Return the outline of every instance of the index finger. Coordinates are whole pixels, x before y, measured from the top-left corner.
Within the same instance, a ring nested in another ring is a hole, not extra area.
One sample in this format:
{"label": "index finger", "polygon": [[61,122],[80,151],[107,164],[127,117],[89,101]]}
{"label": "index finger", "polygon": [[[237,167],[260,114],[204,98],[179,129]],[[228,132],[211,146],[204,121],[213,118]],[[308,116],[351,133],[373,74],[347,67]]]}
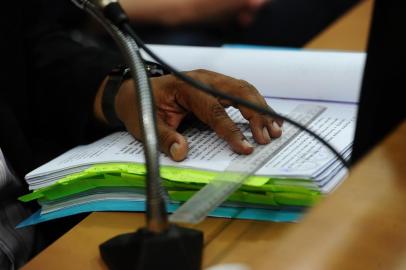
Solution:
{"label": "index finger", "polygon": [[253,147],[246,139],[241,131],[228,115],[223,106],[216,98],[204,93],[196,93],[192,96],[189,95],[184,98],[185,106],[187,108],[191,111],[204,123],[211,127],[219,137],[224,139],[236,153],[245,154],[249,154],[253,151]]}

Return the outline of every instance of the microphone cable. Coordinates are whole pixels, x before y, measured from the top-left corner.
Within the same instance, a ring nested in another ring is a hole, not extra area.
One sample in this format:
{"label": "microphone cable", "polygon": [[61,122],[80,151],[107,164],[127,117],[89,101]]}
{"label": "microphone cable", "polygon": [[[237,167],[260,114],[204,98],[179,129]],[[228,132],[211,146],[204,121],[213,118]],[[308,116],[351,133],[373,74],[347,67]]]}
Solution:
{"label": "microphone cable", "polygon": [[[215,88],[205,84],[186,75],[167,63],[149,49],[139,36],[135,32],[129,23],[129,19],[119,3],[115,0],[104,0],[107,2],[101,1],[99,2],[99,6],[107,19],[108,19],[125,33],[129,35],[136,43],[140,48],[165,69],[169,71],[178,78],[198,90],[219,98],[229,100],[236,105],[240,105],[266,115],[282,119],[304,131],[312,136],[332,152],[336,157],[346,168],[350,168],[349,162],[329,143],[315,132],[295,121],[289,118],[279,114],[269,109],[237,97],[225,93]],[[73,0],[74,2],[78,1],[85,5],[88,0]]]}

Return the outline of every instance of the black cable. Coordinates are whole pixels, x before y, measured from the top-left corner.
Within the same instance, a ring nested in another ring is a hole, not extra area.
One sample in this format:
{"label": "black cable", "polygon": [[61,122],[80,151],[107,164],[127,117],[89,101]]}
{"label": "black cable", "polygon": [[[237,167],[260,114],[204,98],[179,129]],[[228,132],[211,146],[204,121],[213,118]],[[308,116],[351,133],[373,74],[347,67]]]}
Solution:
{"label": "black cable", "polygon": [[237,97],[232,96],[222,92],[212,87],[198,81],[184,74],[173,67],[167,63],[150,50],[134,31],[129,23],[122,23],[121,26],[123,30],[133,38],[140,48],[141,48],[156,61],[160,64],[166,69],[170,71],[177,77],[183,81],[189,84],[200,91],[207,93],[213,96],[232,101],[235,105],[241,105],[261,113],[274,117],[282,119],[287,122],[293,125],[306,132],[312,136],[319,141],[331,151],[346,168],[349,168],[349,164],[347,160],[331,145],[317,134],[299,123],[287,117],[281,115],[267,108],[262,107]]}
{"label": "black cable", "polygon": [[299,123],[287,117],[278,114],[270,109],[259,106],[245,100],[224,93],[212,87],[198,81],[182,73],[167,63],[150,50],[134,31],[129,23],[129,20],[124,11],[118,2],[112,2],[102,8],[105,16],[121,29],[132,37],[137,44],[141,48],[156,61],[160,64],[167,70],[171,71],[175,76],[199,90],[211,95],[217,97],[232,101],[235,105],[241,105],[256,111],[270,116],[279,118],[295,126],[311,135],[329,149],[342,163],[347,168],[349,168],[349,164],[345,158],[333,147],[326,141],[317,134]]}

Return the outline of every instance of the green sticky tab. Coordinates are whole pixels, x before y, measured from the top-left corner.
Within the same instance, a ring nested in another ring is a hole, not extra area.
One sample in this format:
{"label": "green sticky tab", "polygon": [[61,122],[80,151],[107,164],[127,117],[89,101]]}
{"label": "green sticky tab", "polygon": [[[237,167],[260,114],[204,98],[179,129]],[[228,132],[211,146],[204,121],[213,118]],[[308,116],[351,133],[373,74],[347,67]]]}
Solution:
{"label": "green sticky tab", "polygon": [[[233,202],[238,203],[255,205],[282,206],[294,206],[305,207],[310,206],[320,200],[321,196],[318,192],[304,194],[302,193],[275,193],[269,192],[263,193],[245,192],[247,191],[238,190],[231,195],[227,200],[229,202]],[[186,201],[194,195],[197,191],[187,190],[189,191],[169,191],[169,197],[173,200],[182,202]]]}
{"label": "green sticky tab", "polygon": [[[59,186],[63,186],[71,181],[73,181],[81,179],[88,177],[93,177],[96,175],[93,173],[88,173],[85,171],[77,173],[73,174],[72,174],[61,179],[56,182],[50,186],[38,189],[29,194],[24,195],[18,198],[21,201],[26,202],[42,198],[47,196],[47,194],[52,194],[55,192],[59,192],[60,188]],[[54,191],[55,188],[58,191]]]}
{"label": "green sticky tab", "polygon": [[[299,193],[304,194],[315,193],[313,192],[319,193],[319,189],[317,188],[301,186],[290,184],[291,185],[286,185],[270,184],[268,183],[255,190],[257,190],[271,192],[276,192],[295,193]],[[245,187],[245,189],[249,189],[249,187]]]}
{"label": "green sticky tab", "polygon": [[273,195],[268,193],[265,194],[245,192],[246,191],[236,191],[230,196],[228,200],[232,202],[244,203],[244,204],[265,205],[278,205],[276,201],[274,199]]}
{"label": "green sticky tab", "polygon": [[[189,183],[195,183],[206,184],[210,182],[217,176],[221,174],[221,172],[209,171],[203,170],[199,170],[188,168],[181,168],[175,167],[165,166],[160,169],[162,179],[163,178],[173,181]],[[244,184],[244,185],[255,186],[261,186],[268,182],[269,177],[263,176],[250,176]]]}
{"label": "green sticky tab", "polygon": [[311,206],[318,202],[322,197],[322,195],[321,194],[316,192],[308,194],[296,193],[279,193],[275,192],[277,193],[270,193],[268,194],[272,194],[276,201],[278,205],[300,206]]}
{"label": "green sticky tab", "polygon": [[128,165],[127,173],[131,174],[146,175],[147,171],[146,170],[145,164],[133,163],[129,164]]}
{"label": "green sticky tab", "polygon": [[[66,176],[50,186],[36,190],[32,193],[19,197],[21,201],[26,202],[38,199],[45,201],[58,199],[78,193],[90,190],[95,188],[112,187],[130,187],[145,188],[145,181],[146,169],[144,164],[132,163],[109,163],[107,164],[97,164],[81,172]],[[310,181],[306,179],[294,179],[288,178],[284,179],[261,176],[252,176],[228,199],[232,201],[260,204],[277,205],[277,204],[290,205],[309,205],[313,203],[316,197],[321,197],[317,187]],[[175,200],[183,201],[212,180],[222,172],[218,172],[168,166],[162,166],[160,170],[163,181],[163,185],[170,191]]]}
{"label": "green sticky tab", "polygon": [[43,193],[39,191],[34,191],[34,192],[18,197],[18,201],[19,200],[23,202],[27,202],[35,200],[40,198],[43,197]]}
{"label": "green sticky tab", "polygon": [[90,190],[95,188],[108,187],[145,187],[145,176],[141,175],[123,173],[122,171],[128,169],[124,166],[117,166],[98,166],[94,168],[90,168],[83,172],[71,175],[60,180],[52,185],[51,186],[39,189],[30,194],[25,195],[20,197],[19,200],[26,202],[37,199],[46,200],[53,200],[58,199],[78,193]]}

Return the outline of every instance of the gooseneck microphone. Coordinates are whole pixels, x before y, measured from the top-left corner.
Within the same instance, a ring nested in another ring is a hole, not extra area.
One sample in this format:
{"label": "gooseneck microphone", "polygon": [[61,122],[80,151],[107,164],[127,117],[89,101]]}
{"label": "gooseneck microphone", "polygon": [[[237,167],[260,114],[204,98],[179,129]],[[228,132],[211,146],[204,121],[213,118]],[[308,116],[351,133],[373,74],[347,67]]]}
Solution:
{"label": "gooseneck microphone", "polygon": [[[282,119],[304,131],[316,139],[334,154],[346,168],[350,167],[349,161],[348,161],[328,142],[316,133],[299,123],[268,108],[262,107],[243,99],[229,95],[223,91],[221,91],[198,81],[182,73],[163,60],[150,50],[138,36],[132,28],[130,24],[127,16],[117,0],[92,0],[103,12],[106,17],[124,32],[130,36],[137,44],[142,49],[153,59],[163,66],[167,70],[171,72],[175,76],[186,83],[192,85],[197,91],[202,91],[210,95],[231,101],[234,104],[243,106],[266,115]],[[76,5],[90,0],[71,0],[75,2],[80,2]]]}
{"label": "gooseneck microphone", "polygon": [[117,0],[72,0],[73,3],[93,16],[102,24],[114,39],[123,54],[136,85],[135,89],[138,99],[138,106],[144,141],[144,151],[147,170],[147,193],[146,212],[147,226],[133,233],[118,236],[100,245],[100,254],[110,269],[159,269],[196,270],[201,268],[201,264],[203,244],[203,235],[200,231],[184,228],[168,223],[165,201],[165,196],[160,182],[159,169],[159,156],[156,124],[153,100],[150,87],[138,46],[166,69],[180,79],[191,85],[196,89],[217,97],[232,101],[235,105],[240,105],[267,115],[282,119],[308,133],[319,141],[334,153],[344,166],[349,167],[348,161],[327,142],[315,133],[302,125],[269,109],[227,94],[193,79],[180,72],[162,60],[149,49],[136,34],[130,25],[129,20]]}
{"label": "gooseneck microphone", "polygon": [[78,0],[72,0],[78,7],[84,10],[101,23],[117,44],[131,72],[132,77],[135,83],[136,101],[141,123],[146,167],[147,171],[146,188],[146,227],[140,229],[133,233],[119,235],[101,244],[99,248],[102,259],[110,269],[137,269],[141,270],[158,269],[196,270],[201,269],[201,265],[203,245],[203,233],[197,230],[185,228],[168,223],[165,198],[165,193],[162,187],[159,171],[159,145],[154,101],[148,76],[136,42],[122,29],[124,25],[128,25],[128,18],[117,1],[105,0],[100,1]]}

